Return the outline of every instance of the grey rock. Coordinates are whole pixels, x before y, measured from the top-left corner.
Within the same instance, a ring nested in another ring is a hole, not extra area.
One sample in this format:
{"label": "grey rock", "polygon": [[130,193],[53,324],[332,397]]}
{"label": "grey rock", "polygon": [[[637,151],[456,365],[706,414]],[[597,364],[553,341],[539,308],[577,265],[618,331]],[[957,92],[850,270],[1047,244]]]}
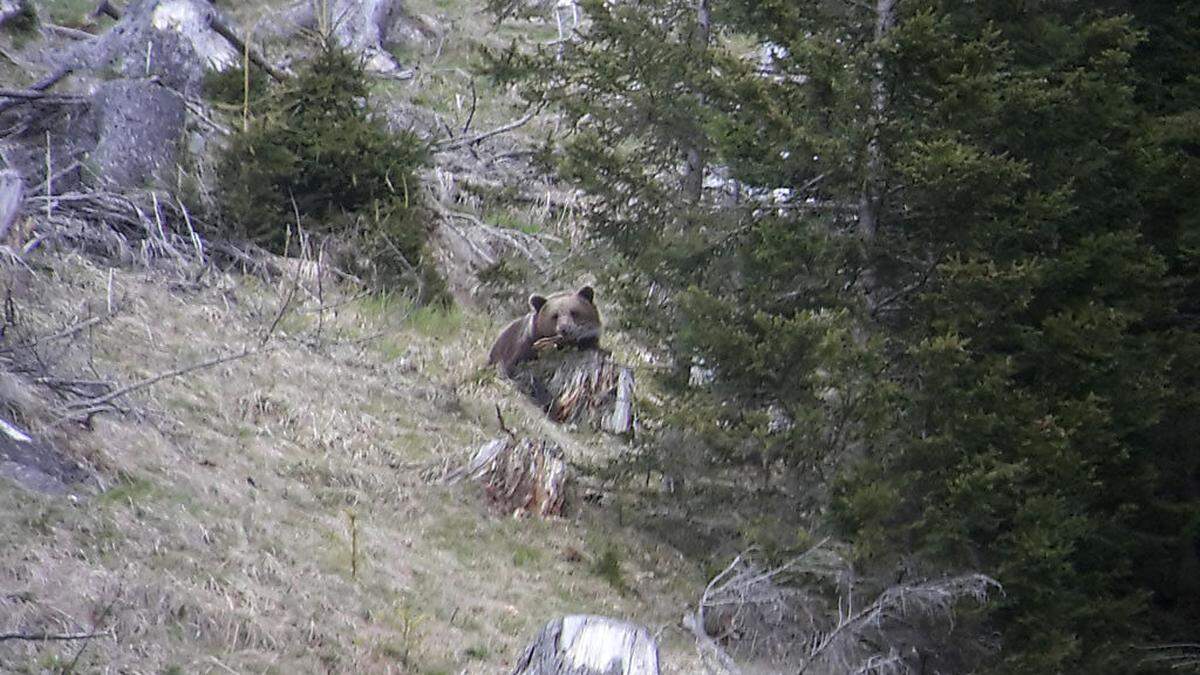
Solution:
{"label": "grey rock", "polygon": [[238,62],[238,53],[210,27],[216,11],[210,3],[202,0],[137,0],[129,5],[120,21],[95,42],[79,44],[67,58],[67,64],[77,71],[114,72],[125,78],[156,78],[165,85],[190,97],[197,97],[201,94],[205,75],[209,70],[222,70]]}
{"label": "grey rock", "polygon": [[22,429],[0,418],[0,478],[8,479],[26,490],[51,495],[66,495],[71,492],[71,486],[87,481],[90,477],[87,471],[60,451],[46,440],[36,438]]}
{"label": "grey rock", "polygon": [[0,0],[0,26],[4,25],[8,21],[22,14],[28,10],[29,6],[28,0]]}
{"label": "grey rock", "polygon": [[98,139],[90,157],[97,181],[113,188],[138,187],[173,170],[186,123],[186,108],[184,100],[176,93],[153,82],[142,80],[118,80],[103,83],[93,96],[91,107]]}

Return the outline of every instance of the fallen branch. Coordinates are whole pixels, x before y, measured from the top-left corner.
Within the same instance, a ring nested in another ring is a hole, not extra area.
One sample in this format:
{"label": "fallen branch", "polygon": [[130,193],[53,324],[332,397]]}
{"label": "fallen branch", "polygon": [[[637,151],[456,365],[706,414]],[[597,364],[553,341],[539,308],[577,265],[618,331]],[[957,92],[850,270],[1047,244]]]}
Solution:
{"label": "fallen branch", "polygon": [[283,83],[289,78],[289,74],[277,68],[271,64],[255,49],[251,48],[218,16],[214,15],[210,23],[211,26],[216,33],[224,38],[241,53],[248,53],[250,61],[260,68],[279,83]]}
{"label": "fallen branch", "polygon": [[456,139],[447,139],[434,143],[433,151],[438,152],[470,146],[520,127],[526,124],[544,108],[544,103],[531,110],[520,118],[514,121],[497,128],[468,137]]}
{"label": "fallen branch", "polygon": [[110,407],[112,401],[135,391],[148,387],[161,381],[261,353],[264,349],[245,349],[239,353],[217,357],[161,373],[117,389],[105,395],[71,403],[67,407],[70,411],[51,422],[51,426],[56,426],[63,422],[75,419],[85,419]]}
{"label": "fallen branch", "polygon": [[72,39],[81,40],[89,40],[95,37],[93,34],[85,31],[56,24],[43,22],[42,26],[46,29],[52,32]]}
{"label": "fallen branch", "polygon": [[17,345],[0,349],[0,353],[11,352],[20,349],[29,349],[64,338],[72,336],[101,322],[112,317],[114,314],[105,314],[105,315],[93,317],[86,320],[75,323],[68,326],[58,332],[51,335],[36,338],[30,341]]}
{"label": "fallen branch", "polygon": [[29,100],[49,100],[55,102],[71,102],[85,100],[84,96],[73,94],[55,94],[33,89],[22,89],[0,88],[0,97],[12,99]]}
{"label": "fallen branch", "polygon": [[6,633],[0,633],[0,641],[14,640],[33,641],[69,641],[86,639],[90,639],[96,637],[109,637],[113,634],[109,631],[104,631],[102,632],[76,633],[64,633],[60,634],[48,633],[22,633],[18,632]]}

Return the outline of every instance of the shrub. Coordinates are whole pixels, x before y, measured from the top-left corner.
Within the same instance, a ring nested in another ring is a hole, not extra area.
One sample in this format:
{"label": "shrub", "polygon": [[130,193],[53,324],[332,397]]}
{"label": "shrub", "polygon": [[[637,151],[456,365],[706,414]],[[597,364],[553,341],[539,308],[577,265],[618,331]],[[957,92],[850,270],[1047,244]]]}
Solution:
{"label": "shrub", "polygon": [[[421,262],[429,218],[420,207],[415,172],[425,159],[428,149],[412,132],[390,133],[370,111],[366,76],[361,61],[328,40],[295,78],[263,98],[247,130],[236,133],[222,160],[219,174],[222,220],[232,236],[251,241],[282,254],[296,226],[319,235],[339,234],[359,250],[360,258],[372,261],[376,282],[389,283],[402,278],[422,289],[423,300],[444,299],[444,286]],[[227,89],[214,81],[214,89]]]}

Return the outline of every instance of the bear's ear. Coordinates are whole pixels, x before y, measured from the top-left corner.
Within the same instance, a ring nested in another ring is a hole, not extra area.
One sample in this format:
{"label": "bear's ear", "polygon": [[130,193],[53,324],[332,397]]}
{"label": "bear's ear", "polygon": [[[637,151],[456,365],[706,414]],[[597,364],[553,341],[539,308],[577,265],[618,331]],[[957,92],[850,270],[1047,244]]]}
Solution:
{"label": "bear's ear", "polygon": [[529,295],[529,305],[535,313],[539,311],[546,304],[547,300],[544,296],[536,294]]}
{"label": "bear's ear", "polygon": [[594,303],[594,291],[592,287],[589,286],[585,286],[578,290],[578,295],[586,300],[590,303]]}

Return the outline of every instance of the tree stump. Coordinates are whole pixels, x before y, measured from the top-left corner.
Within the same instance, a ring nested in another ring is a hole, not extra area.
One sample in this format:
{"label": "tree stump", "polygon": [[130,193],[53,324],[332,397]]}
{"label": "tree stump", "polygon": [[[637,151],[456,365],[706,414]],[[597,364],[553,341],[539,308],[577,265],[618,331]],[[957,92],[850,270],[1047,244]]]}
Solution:
{"label": "tree stump", "polygon": [[603,349],[576,351],[569,350],[549,353],[532,362],[518,367],[514,379],[522,389],[541,405],[551,419],[557,422],[587,424],[596,429],[619,435],[632,434],[634,426],[633,392],[634,378],[632,371],[614,361],[611,354]]}
{"label": "tree stump", "polygon": [[0,172],[0,246],[8,243],[8,234],[13,224],[21,211],[23,200],[23,182],[21,176],[15,171],[4,170]]}
{"label": "tree stump", "polygon": [[555,619],[546,624],[520,657],[512,675],[658,675],[659,671],[657,643],[646,629],[633,623],[599,616],[583,615],[570,615]]}
{"label": "tree stump", "polygon": [[562,516],[571,479],[562,449],[551,441],[503,437],[491,441],[482,446],[465,466],[447,475],[444,481],[450,485],[465,479],[480,480],[491,501],[504,511],[519,516],[529,514],[544,518]]}

